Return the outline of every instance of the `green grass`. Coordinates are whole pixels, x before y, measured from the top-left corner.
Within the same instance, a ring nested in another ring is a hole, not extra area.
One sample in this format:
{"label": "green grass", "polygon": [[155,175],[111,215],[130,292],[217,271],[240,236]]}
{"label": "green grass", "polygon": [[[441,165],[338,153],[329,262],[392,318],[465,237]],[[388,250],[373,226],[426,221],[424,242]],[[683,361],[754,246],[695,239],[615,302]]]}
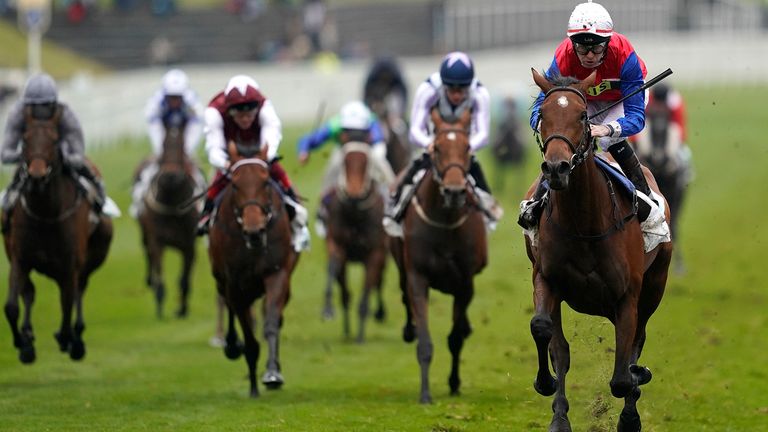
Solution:
{"label": "green grass", "polygon": [[[136,222],[126,217],[116,220],[116,236],[108,261],[92,280],[85,300],[87,357],[77,364],[58,351],[52,336],[59,319],[57,290],[46,280],[37,276],[38,295],[33,317],[37,338],[38,362],[28,367],[19,363],[7,328],[0,328],[0,430],[110,430],[453,431],[546,430],[551,416],[551,398],[539,397],[532,388],[537,359],[528,324],[532,314],[530,273],[521,235],[514,221],[523,184],[510,185],[500,194],[508,215],[490,240],[490,265],[477,279],[477,294],[468,312],[475,331],[467,341],[462,358],[462,396],[450,398],[447,385],[450,357],[445,341],[450,327],[451,298],[435,292],[430,299],[431,329],[435,345],[431,374],[434,405],[417,404],[419,381],[415,347],[399,340],[403,316],[392,263],[388,267],[385,292],[389,315],[386,324],[369,324],[368,343],[361,346],[342,340],[340,320],[320,321],[325,262],[324,246],[317,238],[295,272],[282,338],[281,360],[287,385],[278,392],[263,391],[260,400],[249,400],[244,360],[232,362],[206,344],[214,329],[214,289],[203,242],[195,272],[190,318],[155,320],[151,293],[143,286],[144,268]],[[697,176],[682,216],[681,247],[687,259],[688,274],[670,278],[662,305],[650,322],[642,363],[654,370],[654,380],[644,388],[639,407],[646,431],[756,431],[768,424],[767,319],[766,315],[768,278],[760,267],[768,239],[763,222],[768,206],[763,190],[767,180],[762,101],[768,98],[768,87],[685,89]],[[566,308],[565,329],[573,353],[567,388],[573,429],[579,431],[613,431],[622,402],[611,397],[608,385],[613,363],[613,328],[606,320],[578,315]],[[107,175],[108,189],[123,209],[127,208],[131,170],[146,152],[147,143],[124,141],[89,153]],[[288,171],[314,210],[324,158],[320,153],[306,168],[297,168],[292,147],[305,126],[288,127],[282,149]],[[166,280],[172,285],[180,262],[176,255],[168,255]],[[523,176],[532,180],[539,159],[532,151]],[[359,294],[360,268],[351,273],[356,298]],[[1,283],[6,285],[8,266],[0,262]],[[173,286],[167,309],[175,307]],[[264,344],[258,370],[264,372]]]}

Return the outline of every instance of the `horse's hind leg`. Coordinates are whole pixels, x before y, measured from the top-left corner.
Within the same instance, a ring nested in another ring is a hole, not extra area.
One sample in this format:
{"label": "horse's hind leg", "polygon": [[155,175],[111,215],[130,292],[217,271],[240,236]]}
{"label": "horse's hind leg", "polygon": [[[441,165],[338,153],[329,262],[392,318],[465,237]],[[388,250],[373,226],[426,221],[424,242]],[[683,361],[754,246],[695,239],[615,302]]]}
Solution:
{"label": "horse's hind leg", "polygon": [[69,348],[69,355],[72,360],[80,360],[85,356],[86,350],[85,344],[82,338],[85,328],[83,312],[83,298],[85,291],[85,282],[82,282],[75,293],[75,299],[74,303],[76,316],[75,317],[74,331],[72,341]]}
{"label": "horse's hind leg", "polygon": [[322,314],[323,320],[329,320],[333,318],[335,314],[333,303],[333,286],[337,279],[340,266],[340,258],[337,256],[335,243],[333,244],[331,239],[327,239],[327,249],[328,259],[326,285],[324,296],[324,305]]}
{"label": "horse's hind leg", "polygon": [[154,242],[152,242],[147,251],[150,264],[150,272],[149,276],[150,284],[155,296],[156,310],[156,316],[159,320],[163,318],[163,306],[165,298],[165,288],[162,276],[162,256],[163,248]]}
{"label": "horse's hind leg", "polygon": [[[365,328],[366,322],[369,312],[369,301],[371,292],[375,290],[379,292],[379,297],[381,292],[382,275],[386,254],[383,252],[373,252],[365,263],[365,276],[363,292],[359,302],[358,312],[359,320],[359,330],[357,338],[357,343],[363,343],[365,338]],[[380,303],[379,307],[382,307],[380,299]]]}
{"label": "horse's hind leg", "polygon": [[338,266],[336,276],[336,280],[340,288],[340,293],[343,317],[343,333],[345,339],[349,339],[351,334],[350,319],[350,311],[349,313],[351,297],[347,281],[347,275],[346,260],[344,259],[338,261]]}
{"label": "horse's hind leg", "polygon": [[549,348],[553,368],[556,374],[556,385],[557,389],[552,404],[553,417],[550,427],[550,431],[571,431],[571,429],[567,414],[569,410],[569,404],[566,395],[566,376],[570,367],[570,358],[569,345],[564,335],[562,327],[561,307],[562,303],[558,303],[552,313],[553,333]]}
{"label": "horse's hind leg", "polygon": [[190,291],[190,276],[195,260],[195,253],[194,242],[190,246],[182,249],[183,257],[183,264],[179,282],[180,292],[180,304],[179,308],[176,312],[176,318],[183,318],[187,317],[188,311],[188,299]]}
{"label": "horse's hind leg", "polygon": [[[34,346],[34,337],[31,322],[31,309],[35,296],[35,289],[30,279],[28,273],[23,275],[18,263],[12,262],[9,277],[9,288],[6,303],[4,308],[4,312],[12,332],[14,345],[19,351],[19,360],[25,364],[33,363],[36,358],[36,352]],[[21,332],[18,327],[19,311],[19,297],[21,294],[25,306],[23,322]]]}
{"label": "horse's hind leg", "polygon": [[62,315],[61,325],[59,331],[53,334],[58,343],[61,352],[66,352],[70,350],[71,345],[73,338],[73,332],[71,320],[73,307],[75,302],[79,296],[76,291],[80,291],[77,282],[77,273],[73,270],[70,274],[64,275],[58,282],[60,294],[60,303]]}
{"label": "horse's hind leg", "polygon": [[448,337],[448,344],[452,357],[451,370],[449,378],[449,384],[451,395],[458,395],[461,383],[459,371],[460,359],[460,355],[463,347],[464,341],[471,333],[471,328],[467,314],[467,310],[474,294],[473,281],[470,279],[463,290],[454,297],[453,310],[453,324],[452,329]]}

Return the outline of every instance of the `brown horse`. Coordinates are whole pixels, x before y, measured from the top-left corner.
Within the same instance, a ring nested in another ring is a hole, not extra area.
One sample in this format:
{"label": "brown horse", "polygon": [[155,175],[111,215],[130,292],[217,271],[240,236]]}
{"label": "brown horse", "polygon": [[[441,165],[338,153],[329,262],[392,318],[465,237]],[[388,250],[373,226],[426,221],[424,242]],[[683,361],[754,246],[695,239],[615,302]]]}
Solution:
{"label": "brown horse", "polygon": [[435,126],[434,148],[430,150],[431,167],[418,183],[416,193],[405,214],[403,222],[404,238],[392,238],[392,252],[400,273],[400,285],[406,310],[407,321],[403,330],[404,341],[410,342],[417,338],[417,356],[421,371],[420,403],[432,403],[429,382],[429,368],[432,358],[433,346],[428,326],[427,307],[430,286],[454,297],[453,310],[453,326],[448,338],[448,345],[453,359],[449,381],[451,394],[458,394],[460,385],[459,369],[460,355],[465,339],[472,333],[466,309],[474,296],[474,276],[487,265],[487,243],[483,215],[479,207],[478,199],[469,183],[467,175],[470,164],[469,130],[470,118],[468,110],[457,123],[445,123],[435,109],[431,116]]}
{"label": "brown horse", "polygon": [[387,99],[372,103],[371,108],[378,118],[386,142],[387,154],[387,159],[393,171],[397,173],[404,169],[409,164],[411,155],[407,133],[407,127],[403,121],[390,115],[387,105]]}
{"label": "brown horse", "polygon": [[184,124],[179,125],[166,125],[166,133],[161,154],[156,162],[156,170],[143,197],[143,209],[138,216],[147,263],[146,283],[154,291],[156,303],[156,316],[161,319],[165,294],[165,288],[162,272],[162,256],[166,247],[174,248],[181,253],[183,263],[179,281],[180,293],[180,305],[176,313],[176,317],[186,317],[188,310],[188,299],[190,288],[190,275],[195,259],[195,228],[199,216],[197,208],[193,205],[186,205],[196,193],[198,167],[187,156],[184,149]]}
{"label": "brown horse", "polygon": [[[637,364],[646,338],[646,324],[663,296],[672,249],[672,243],[662,243],[649,253],[644,253],[643,238],[632,199],[614,190],[614,186],[597,166],[587,120],[586,91],[594,84],[595,72],[582,82],[569,78],[558,78],[551,82],[533,69],[534,81],[546,95],[541,106],[541,130],[544,161],[541,166],[543,178],[549,182],[551,191],[547,209],[541,219],[535,244],[526,236],[527,253],[533,265],[532,277],[535,314],[530,323],[532,334],[537,347],[539,368],[534,385],[536,391],[545,396],[555,394],[550,431],[571,431],[567,413],[569,405],[565,393],[565,378],[570,366],[569,346],[563,334],[560,303],[564,301],[577,312],[608,318],[614,324],[616,342],[614,371],[610,384],[612,395],[626,400],[618,422],[618,431],[639,431],[642,425],[635,405],[640,396],[639,386],[651,380],[651,373],[648,369]],[[658,187],[646,168],[645,175],[652,188],[658,192]],[[556,378],[549,371],[548,352],[551,358]],[[535,184],[529,189],[528,197],[534,192]]]}
{"label": "brown horse", "polygon": [[[290,278],[299,256],[292,246],[289,219],[278,185],[271,181],[268,164],[263,154],[239,149],[231,142],[228,151],[232,165],[228,173],[232,181],[222,193],[221,200],[209,233],[209,255],[219,294],[224,298],[229,312],[228,329],[225,339],[224,353],[227,357],[234,360],[244,352],[249,371],[250,397],[257,397],[259,393],[256,381],[256,366],[260,348],[255,336],[251,306],[255,300],[264,297],[264,334],[269,350],[266,369],[261,382],[270,389],[280,388],[283,383],[280,367],[278,350],[279,334],[283,319],[283,311],[290,297]],[[244,337],[244,345],[238,340],[234,324],[236,315]]]}
{"label": "brown horse", "polygon": [[344,334],[348,339],[350,335],[349,313],[350,293],[347,285],[346,272],[347,262],[361,262],[365,269],[365,279],[363,293],[359,303],[358,312],[360,323],[357,339],[358,344],[364,342],[365,324],[368,314],[369,297],[373,289],[377,292],[379,305],[375,315],[378,320],[383,320],[385,314],[381,291],[383,274],[388,249],[386,236],[381,222],[384,212],[384,198],[380,192],[378,183],[371,178],[371,168],[369,162],[370,144],[357,142],[348,142],[342,147],[344,172],[336,188],[332,191],[326,204],[328,208],[326,245],[328,257],[328,275],[325,298],[324,316],[333,316],[332,293],[334,281],[337,281],[341,289],[341,298],[344,314],[343,318]]}
{"label": "brown horse", "polygon": [[[81,360],[87,351],[82,336],[85,329],[83,314],[83,298],[89,277],[105,260],[112,237],[113,229],[111,220],[105,216],[91,217],[91,206],[73,175],[65,166],[58,143],[60,108],[51,120],[35,120],[29,108],[25,111],[26,129],[23,135],[21,175],[24,180],[19,199],[10,211],[10,230],[4,234],[5,251],[10,262],[9,289],[4,311],[13,335],[14,346],[19,349],[19,358],[22,363],[35,362],[34,334],[31,319],[31,310],[35,297],[35,287],[30,278],[30,272],[34,270],[53,279],[58,284],[62,317],[60,329],[54,335],[62,352],[68,351],[71,360]],[[21,294],[24,305],[23,327],[18,328],[19,309],[18,298]],[[75,321],[73,326],[71,316],[75,308]]]}

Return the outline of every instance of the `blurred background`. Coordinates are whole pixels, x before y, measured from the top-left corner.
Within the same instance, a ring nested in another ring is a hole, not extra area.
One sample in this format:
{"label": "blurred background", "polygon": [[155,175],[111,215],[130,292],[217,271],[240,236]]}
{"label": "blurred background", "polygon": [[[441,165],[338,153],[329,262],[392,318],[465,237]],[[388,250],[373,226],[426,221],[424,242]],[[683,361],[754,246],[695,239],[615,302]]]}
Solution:
{"label": "blurred background", "polygon": [[[406,59],[401,65],[411,91],[436,68],[441,54],[463,49],[474,57],[479,77],[497,100],[510,96],[523,99],[533,92],[529,69],[548,67],[556,43],[563,39],[566,20],[577,1],[565,0],[515,1],[497,0],[292,0],[53,0],[0,0],[0,101],[4,101],[23,84],[28,69],[41,67],[59,80],[62,100],[69,102],[81,118],[90,145],[121,134],[143,134],[142,106],[158,85],[163,71],[179,65],[190,75],[191,84],[204,102],[220,90],[233,73],[251,73],[274,102],[283,121],[308,121],[315,117],[320,103],[333,113],[343,102],[361,95],[365,74],[372,59],[384,55]],[[603,2],[614,18],[616,30],[627,35],[648,66],[650,77],[671,66],[675,73],[669,83],[688,84],[732,83],[745,85],[765,81],[768,74],[768,0],[608,0]],[[31,24],[43,33],[41,64],[27,61],[29,50],[26,35]],[[526,99],[518,105],[522,111],[530,105]]]}

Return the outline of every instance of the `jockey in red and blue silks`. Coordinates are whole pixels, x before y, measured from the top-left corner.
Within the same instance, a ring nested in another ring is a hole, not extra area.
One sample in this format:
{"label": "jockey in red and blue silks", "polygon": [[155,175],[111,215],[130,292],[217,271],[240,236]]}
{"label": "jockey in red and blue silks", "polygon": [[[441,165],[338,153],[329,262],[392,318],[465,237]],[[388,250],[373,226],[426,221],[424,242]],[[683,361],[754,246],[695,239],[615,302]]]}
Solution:
{"label": "jockey in red and blue silks", "polygon": [[[646,67],[626,37],[613,31],[613,22],[607,10],[601,5],[590,1],[576,6],[569,19],[566,39],[557,47],[553,61],[545,74],[548,79],[557,76],[569,76],[581,80],[596,72],[595,84],[587,91],[587,113],[590,117],[590,130],[592,138],[597,138],[601,149],[610,153],[639,192],[640,201],[639,216],[644,232],[655,234],[668,240],[669,230],[664,219],[664,215],[658,205],[659,197],[653,195],[645,178],[639,161],[627,138],[641,131],[645,125],[646,92],[640,92],[596,117],[592,115],[641,87],[646,76]],[[526,229],[535,229],[543,209],[543,199],[546,189],[540,184],[531,200],[522,202],[518,223]],[[545,96],[542,91],[534,102],[530,123],[535,132],[539,130],[541,104]]]}

